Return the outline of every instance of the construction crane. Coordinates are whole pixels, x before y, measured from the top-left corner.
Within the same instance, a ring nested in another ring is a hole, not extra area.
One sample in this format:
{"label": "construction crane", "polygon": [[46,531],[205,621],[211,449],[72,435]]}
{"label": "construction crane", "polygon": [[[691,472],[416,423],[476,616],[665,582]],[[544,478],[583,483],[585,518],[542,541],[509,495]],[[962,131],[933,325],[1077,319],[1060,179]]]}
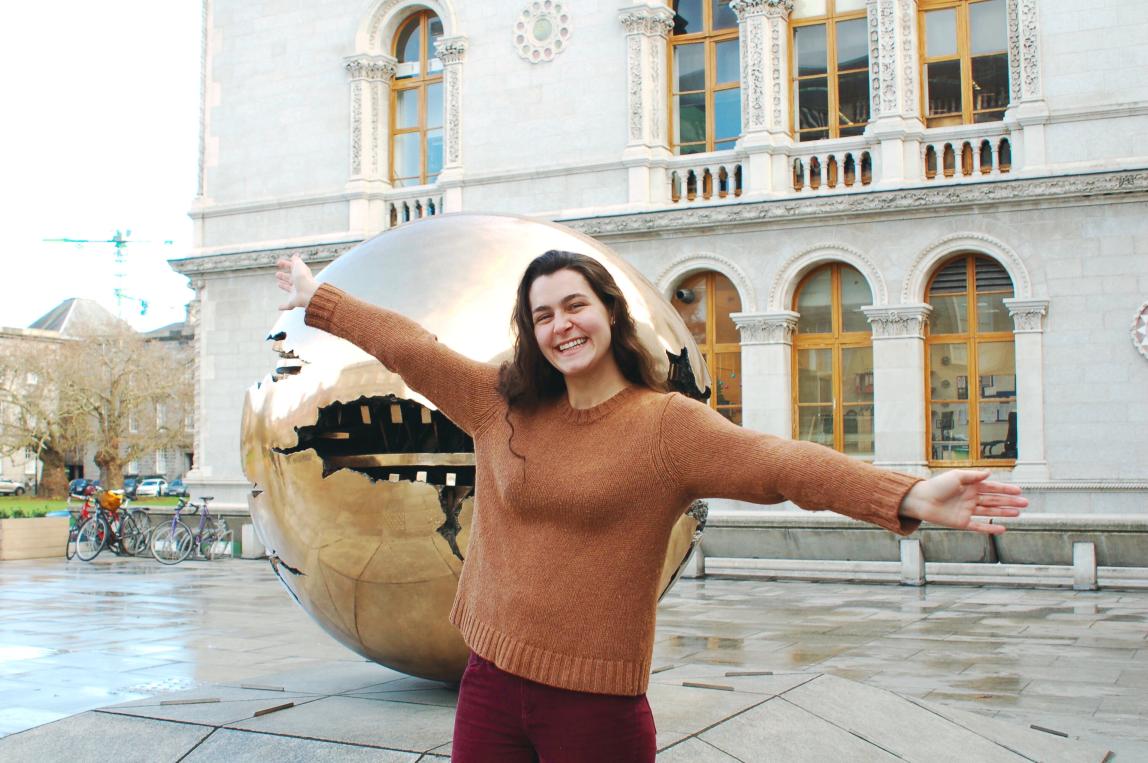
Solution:
{"label": "construction crane", "polygon": [[135,240],[131,239],[131,231],[127,230],[123,232],[117,229],[111,239],[100,240],[69,238],[45,238],[44,242],[69,243],[74,244],[78,247],[94,244],[113,244],[115,248],[114,256],[116,285],[114,289],[118,317],[123,318],[123,302],[128,301],[133,302],[139,305],[141,316],[146,314],[149,306],[146,300],[127,294],[123,288],[123,284],[126,273],[126,248],[128,243],[161,243],[165,245],[173,245],[173,240],[165,240],[161,242]]}

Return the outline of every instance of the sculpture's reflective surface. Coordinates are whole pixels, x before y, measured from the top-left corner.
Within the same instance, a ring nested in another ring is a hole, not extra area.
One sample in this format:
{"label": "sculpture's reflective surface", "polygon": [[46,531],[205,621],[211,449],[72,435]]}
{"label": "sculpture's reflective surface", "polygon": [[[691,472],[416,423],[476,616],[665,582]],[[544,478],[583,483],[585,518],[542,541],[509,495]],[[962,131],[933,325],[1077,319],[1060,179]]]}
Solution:
{"label": "sculpture's reflective surface", "polygon": [[[411,674],[443,680],[457,680],[466,664],[466,647],[447,617],[466,550],[473,504],[474,460],[472,440],[373,358],[344,341],[305,326],[301,310],[283,314],[271,333],[279,359],[275,372],[249,390],[244,408],[242,448],[245,475],[253,482],[252,518],[273,555],[276,572],[306,610],[330,633],[348,647],[380,663]],[[448,215],[400,227],[354,248],[324,270],[318,277],[362,299],[394,309],[420,322],[447,345],[472,358],[497,364],[511,355],[510,316],[517,284],[529,261],[549,248],[578,252],[602,261],[624,291],[642,338],[676,388],[696,397],[709,388],[702,359],[675,310],[632,268],[597,242],[559,226],[507,217]],[[662,590],[669,585],[693,544],[699,519],[687,514],[678,521],[666,552]]]}

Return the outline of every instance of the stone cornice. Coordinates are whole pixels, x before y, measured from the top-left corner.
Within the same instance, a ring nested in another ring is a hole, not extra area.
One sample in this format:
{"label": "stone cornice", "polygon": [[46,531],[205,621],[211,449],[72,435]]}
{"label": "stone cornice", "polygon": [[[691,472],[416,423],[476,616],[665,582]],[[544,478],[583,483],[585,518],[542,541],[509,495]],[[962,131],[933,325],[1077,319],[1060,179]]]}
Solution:
{"label": "stone cornice", "polygon": [[1010,180],[929,187],[918,186],[899,190],[877,191],[798,199],[782,198],[700,207],[681,206],[670,209],[609,216],[562,218],[562,223],[591,236],[641,234],[664,230],[680,231],[694,227],[750,225],[779,221],[824,220],[826,216],[849,216],[882,213],[933,211],[948,213],[987,204],[1003,205],[1022,204],[1059,199],[1088,198],[1148,192],[1148,168],[1130,171]]}
{"label": "stone cornice", "polygon": [[627,34],[640,34],[650,36],[668,36],[673,27],[673,11],[667,6],[658,6],[636,5],[622,9],[619,16],[619,20],[625,28]]}
{"label": "stone cornice", "polygon": [[299,255],[305,262],[322,264],[330,261],[357,245],[358,241],[303,246],[290,246],[227,254],[223,254],[168,260],[169,265],[177,272],[192,278],[209,274],[247,270],[271,270],[279,258]]}

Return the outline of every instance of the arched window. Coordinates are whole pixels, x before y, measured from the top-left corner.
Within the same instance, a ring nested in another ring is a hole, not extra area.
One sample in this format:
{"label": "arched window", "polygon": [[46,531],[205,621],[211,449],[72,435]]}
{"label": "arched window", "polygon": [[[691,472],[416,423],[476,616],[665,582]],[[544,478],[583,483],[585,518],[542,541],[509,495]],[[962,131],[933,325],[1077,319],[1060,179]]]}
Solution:
{"label": "arched window", "polygon": [[865,0],[798,0],[791,15],[792,33],[793,131],[799,141],[861,135],[870,117],[869,74],[869,42]]}
{"label": "arched window", "polygon": [[1002,120],[1009,100],[1007,0],[919,0],[926,126],[930,127],[998,121]]}
{"label": "arched window", "polygon": [[714,387],[709,404],[737,425],[742,423],[742,405],[740,340],[736,326],[729,315],[741,309],[740,296],[731,281],[720,273],[709,271],[688,276],[675,287],[672,303],[682,317],[704,357]]}
{"label": "arched window", "polygon": [[434,55],[434,41],[443,35],[441,20],[430,11],[423,11],[412,16],[401,25],[395,37],[394,54],[398,62],[392,93],[391,116],[392,156],[391,179],[394,187],[412,186],[435,182],[443,164],[443,142],[442,119],[443,109],[442,64]]}
{"label": "arched window", "polygon": [[675,15],[670,47],[671,63],[671,144],[675,154],[688,154],[719,150],[732,149],[741,131],[740,59],[737,18],[727,0],[674,0],[673,7]]}
{"label": "arched window", "polygon": [[933,308],[926,336],[926,357],[928,421],[930,461],[940,464],[996,463],[1016,460],[1017,444],[1015,351],[1011,317],[1003,301],[1014,295],[1011,279],[1000,263],[982,255],[966,254],[946,262],[934,275],[927,290],[927,301]]}
{"label": "arched window", "polygon": [[871,329],[860,307],[872,304],[872,293],[867,281],[859,271],[845,263],[833,263],[814,270],[799,284],[794,300],[794,310],[800,313],[794,344],[794,438],[816,442],[857,457],[874,458],[874,383]]}

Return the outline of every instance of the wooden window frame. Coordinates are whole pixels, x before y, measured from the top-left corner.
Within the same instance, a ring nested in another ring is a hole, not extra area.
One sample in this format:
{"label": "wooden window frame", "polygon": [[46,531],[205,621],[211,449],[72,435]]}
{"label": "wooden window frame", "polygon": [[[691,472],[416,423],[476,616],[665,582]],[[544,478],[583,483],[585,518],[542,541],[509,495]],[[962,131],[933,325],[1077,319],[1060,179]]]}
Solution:
{"label": "wooden window frame", "polygon": [[741,311],[741,296],[733,282],[722,273],[712,270],[689,273],[678,280],[679,285],[699,276],[705,276],[706,301],[705,328],[706,332],[705,343],[697,343],[698,349],[701,353],[710,379],[713,385],[713,390],[707,403],[711,408],[720,412],[737,409],[744,422],[744,389],[739,378],[738,385],[740,392],[737,398],[743,402],[736,405],[718,405],[718,394],[717,355],[722,354],[741,354],[741,342],[716,342],[718,312],[717,307],[717,277],[722,277],[729,281],[734,293],[738,295],[738,309],[731,312]]}
{"label": "wooden window frame", "polygon": [[[797,115],[798,102],[796,94],[798,82],[826,77],[827,83],[828,111],[832,118],[839,112],[838,77],[843,74],[869,71],[873,63],[867,59],[865,68],[856,68],[837,71],[837,42],[836,25],[840,22],[867,18],[867,8],[846,12],[839,15],[835,10],[836,0],[827,0],[827,12],[823,15],[790,20],[790,43],[788,47],[790,100],[789,129],[795,140],[801,142],[801,133],[818,131],[823,128],[799,129]],[[798,76],[797,69],[795,35],[799,27],[826,25],[826,60],[827,70],[824,75]],[[810,140],[826,140],[839,138],[841,127],[838,119],[831,118],[828,126],[829,134],[826,138],[818,138]],[[860,123],[853,123],[847,127],[855,127]],[[870,110],[870,122],[873,115]]]}
{"label": "wooden window frame", "polygon": [[[831,316],[831,332],[825,333],[794,334],[791,367],[791,388],[792,436],[793,440],[801,440],[800,425],[799,378],[799,351],[807,349],[831,349],[833,388],[833,416],[834,450],[844,453],[844,415],[846,406],[844,391],[843,350],[868,347],[872,349],[872,330],[847,332],[842,330],[843,322],[841,296],[841,272],[843,268],[857,269],[847,262],[833,262],[814,268],[802,278],[794,292],[792,310],[797,311],[800,295],[810,280],[826,268],[830,268]],[[875,405],[875,399],[852,404]],[[811,407],[825,404],[804,404]],[[870,285],[870,300],[873,290]],[[871,458],[858,457],[867,460]]]}
{"label": "wooden window frame", "polygon": [[[945,292],[944,296],[963,294],[966,298],[966,321],[969,331],[961,333],[933,334],[930,323],[926,328],[924,353],[925,447],[927,466],[941,468],[968,467],[982,466],[996,468],[1006,468],[1015,465],[1016,459],[987,459],[980,456],[980,432],[979,407],[983,401],[979,381],[979,346],[983,344],[1009,342],[1014,344],[1014,378],[1016,374],[1015,359],[1015,331],[981,332],[977,330],[977,299],[979,295],[1003,294],[1004,290],[976,290],[975,267],[977,258],[993,259],[987,255],[975,252],[967,252],[944,260],[936,266],[928,281],[925,292],[926,304],[931,298],[933,284],[941,272],[958,260],[965,259],[965,292]],[[968,444],[970,457],[966,460],[932,458],[933,426],[931,411],[934,402],[967,405],[969,413]],[[965,343],[968,360],[968,400],[934,398],[931,391],[932,347],[938,344],[953,345]],[[1019,390],[1015,389],[1012,398],[996,398],[1001,402],[1017,403]],[[1015,295],[1015,285],[1008,291],[1009,297]],[[971,279],[973,290],[968,290]],[[977,457],[973,458],[974,444]]]}
{"label": "wooden window frame", "polygon": [[[400,24],[394,35],[391,49],[397,60],[399,56],[398,43],[401,35],[413,24],[418,24],[420,43],[419,74],[413,77],[394,80],[391,87],[390,104],[390,167],[389,178],[392,185],[403,181],[405,187],[429,184],[427,140],[427,93],[431,85],[443,83],[442,69],[431,75],[429,64],[434,57],[430,49],[431,39],[429,32],[430,21],[438,17],[432,10],[423,10],[410,16]],[[396,177],[396,146],[399,136],[418,133],[419,139],[420,169],[416,184],[414,176]],[[399,94],[410,90],[418,90],[418,118],[416,127],[397,128]],[[432,129],[443,129],[439,126]]]}
{"label": "wooden window frame", "polygon": [[[704,152],[692,153],[707,153],[715,151],[715,116],[714,101],[715,93],[741,88],[740,74],[736,81],[716,84],[717,66],[716,50],[719,43],[740,39],[740,25],[712,32],[712,0],[702,0],[701,4],[703,15],[703,31],[680,35],[670,34],[667,48],[667,109],[668,113],[666,141],[675,156],[683,155],[680,150],[683,144],[674,141],[677,125],[672,101],[676,95],[701,93],[702,90],[676,91],[676,78],[674,74],[674,58],[675,48],[681,45],[704,43],[706,134]],[[721,142],[740,139],[741,133],[735,138],[723,138]],[[696,141],[683,145],[696,146],[701,144]],[[739,64],[741,54],[739,48]],[[673,9],[672,3],[667,4]]]}
{"label": "wooden window frame", "polygon": [[[1007,60],[1009,52],[1007,48],[972,56],[971,48],[970,6],[991,0],[918,0],[918,30],[920,65],[920,112],[927,127],[938,127],[973,124],[977,114],[1001,111],[1001,119],[991,121],[1002,121],[1004,115],[1002,109],[973,109],[972,59],[1004,54]],[[961,109],[960,122],[954,122],[952,114],[930,118],[928,112],[928,64],[941,62],[960,61],[961,91]],[[957,51],[955,55],[927,57],[926,12],[956,8]]]}

